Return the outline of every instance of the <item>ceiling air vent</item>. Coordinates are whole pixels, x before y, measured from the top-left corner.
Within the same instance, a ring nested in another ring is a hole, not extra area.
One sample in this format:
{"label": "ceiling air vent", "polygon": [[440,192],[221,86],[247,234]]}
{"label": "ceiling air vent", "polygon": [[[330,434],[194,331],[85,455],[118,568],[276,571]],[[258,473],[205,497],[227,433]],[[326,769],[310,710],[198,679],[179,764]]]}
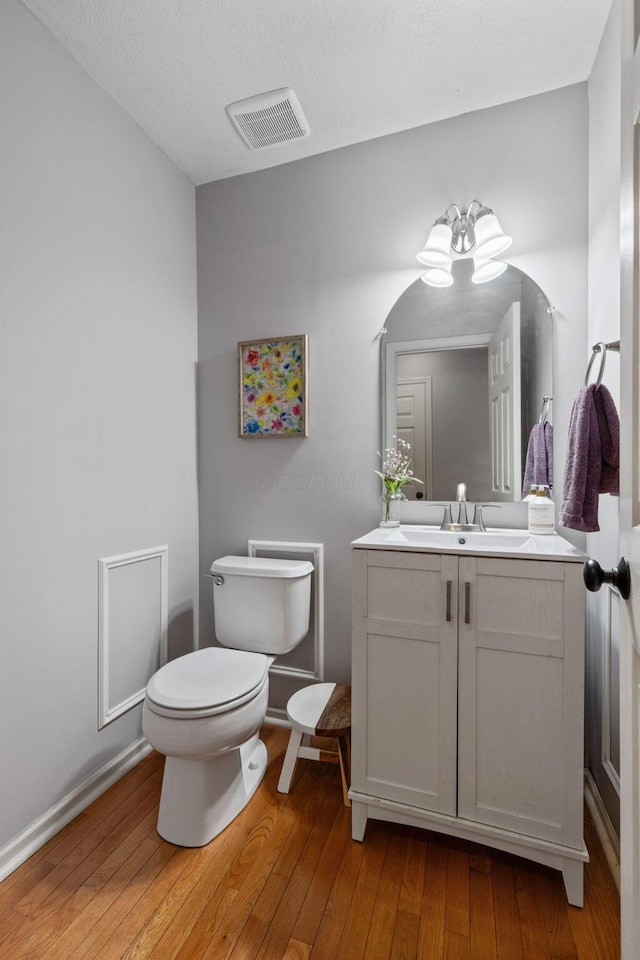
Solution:
{"label": "ceiling air vent", "polygon": [[258,150],[307,137],[311,131],[295,93],[290,88],[282,88],[238,101],[228,105],[225,110],[241,137],[250,149]]}

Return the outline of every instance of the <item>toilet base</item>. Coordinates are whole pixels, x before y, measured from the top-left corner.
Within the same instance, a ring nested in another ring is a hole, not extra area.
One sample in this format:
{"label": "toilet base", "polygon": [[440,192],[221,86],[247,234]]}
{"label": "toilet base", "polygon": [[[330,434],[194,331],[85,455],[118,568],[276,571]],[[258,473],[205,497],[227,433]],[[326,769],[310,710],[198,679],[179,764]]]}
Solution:
{"label": "toilet base", "polygon": [[166,757],[157,828],[158,833],[167,841],[183,847],[198,847],[206,845],[226,827],[237,816],[250,800],[265,775],[268,759],[267,748],[256,734],[238,748],[227,751],[207,760],[196,760]]}

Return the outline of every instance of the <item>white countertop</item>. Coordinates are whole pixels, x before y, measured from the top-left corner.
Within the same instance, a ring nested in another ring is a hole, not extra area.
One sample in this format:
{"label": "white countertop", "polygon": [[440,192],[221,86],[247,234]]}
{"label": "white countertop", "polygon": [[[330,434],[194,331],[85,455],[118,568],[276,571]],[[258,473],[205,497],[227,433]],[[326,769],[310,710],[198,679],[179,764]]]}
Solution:
{"label": "white countertop", "polygon": [[414,524],[402,524],[398,527],[378,527],[351,543],[354,548],[378,549],[461,554],[495,557],[583,562],[587,559],[586,555],[558,534],[546,535],[532,535],[527,530],[491,528],[484,532],[442,531],[439,527]]}

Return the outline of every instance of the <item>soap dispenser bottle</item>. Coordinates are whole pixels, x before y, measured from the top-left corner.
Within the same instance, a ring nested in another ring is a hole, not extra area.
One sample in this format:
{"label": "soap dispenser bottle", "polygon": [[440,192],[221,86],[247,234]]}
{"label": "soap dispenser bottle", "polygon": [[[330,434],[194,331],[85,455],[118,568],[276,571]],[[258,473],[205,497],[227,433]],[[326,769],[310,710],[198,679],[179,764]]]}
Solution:
{"label": "soap dispenser bottle", "polygon": [[531,534],[540,535],[546,535],[555,533],[555,507],[554,503],[547,494],[546,486],[542,485],[537,485],[534,497],[529,501],[528,508],[528,529]]}

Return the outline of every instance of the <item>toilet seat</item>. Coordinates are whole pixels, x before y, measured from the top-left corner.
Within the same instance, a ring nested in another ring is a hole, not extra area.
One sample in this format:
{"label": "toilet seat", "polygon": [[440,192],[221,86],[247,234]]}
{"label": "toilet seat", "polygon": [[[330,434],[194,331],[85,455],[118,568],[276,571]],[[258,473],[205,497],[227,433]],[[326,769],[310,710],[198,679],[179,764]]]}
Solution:
{"label": "toilet seat", "polygon": [[265,654],[214,647],[192,652],[167,663],[154,674],[148,684],[146,694],[147,704],[151,711],[162,716],[181,718],[207,717],[231,711],[257,696],[268,682],[268,669],[270,660]]}

